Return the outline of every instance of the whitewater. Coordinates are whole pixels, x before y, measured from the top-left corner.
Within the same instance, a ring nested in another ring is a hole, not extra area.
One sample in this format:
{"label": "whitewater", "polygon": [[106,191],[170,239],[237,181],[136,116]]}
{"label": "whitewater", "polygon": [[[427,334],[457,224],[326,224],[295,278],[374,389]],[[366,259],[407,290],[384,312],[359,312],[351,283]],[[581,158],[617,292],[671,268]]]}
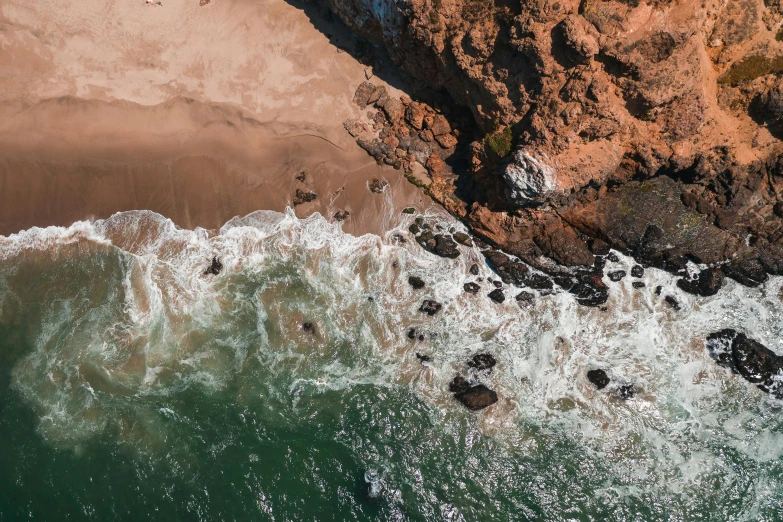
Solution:
{"label": "whitewater", "polygon": [[[783,403],[714,363],[703,344],[707,335],[722,328],[736,328],[781,354],[783,350],[782,277],[752,290],[728,280],[716,297],[697,297],[678,291],[675,277],[650,267],[641,279],[608,280],[610,295],[605,307],[585,308],[562,290],[517,303],[515,288],[504,284],[507,300],[500,305],[487,297],[497,279],[477,248],[462,248],[458,259],[439,258],[423,250],[406,231],[415,216],[390,216],[385,235],[351,236],[317,214],[299,220],[290,209],[284,213],[261,211],[229,221],[218,231],[180,229],[162,215],[144,211],[118,213],[108,219],[26,231],[0,239],[0,445],[1,519],[51,518],[65,508],[85,519],[453,520],[783,520]],[[499,394],[499,402],[480,412],[466,411],[447,389],[456,374],[476,377]],[[476,376],[465,364],[476,353],[492,353],[499,363],[493,370]],[[613,384],[599,391],[586,378],[587,370],[606,368]],[[605,269],[630,271],[635,261],[620,254]],[[418,311],[424,298],[444,304],[433,318]],[[625,401],[616,392],[621,384],[633,384],[636,396]],[[224,264],[218,276],[204,273],[214,255]],[[462,225],[439,215],[427,217],[464,231]],[[470,280],[482,285],[477,296],[463,291]],[[665,295],[676,295],[680,311],[664,303]],[[427,284],[417,291],[407,281],[418,276]],[[407,336],[412,327],[424,340]]]}

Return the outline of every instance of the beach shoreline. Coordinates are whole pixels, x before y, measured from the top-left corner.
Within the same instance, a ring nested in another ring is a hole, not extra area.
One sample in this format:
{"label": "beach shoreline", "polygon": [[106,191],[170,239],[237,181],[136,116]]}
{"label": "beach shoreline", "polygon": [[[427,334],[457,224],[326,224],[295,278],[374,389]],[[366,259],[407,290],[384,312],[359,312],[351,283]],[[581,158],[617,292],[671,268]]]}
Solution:
{"label": "beach shoreline", "polygon": [[[348,213],[342,228],[352,234],[381,233],[393,226],[391,216],[412,205],[420,212],[443,212],[422,191],[409,183],[400,171],[375,163],[346,132],[342,122],[362,116],[363,110],[352,102],[355,87],[374,72],[348,50],[362,46],[356,37],[337,21],[314,19],[307,9],[281,0],[213,2],[202,7],[193,2],[147,7],[144,2],[118,3],[89,0],[74,5],[51,2],[28,4],[11,0],[0,6],[3,43],[0,55],[0,188],[0,234],[7,235],[35,226],[68,225],[79,220],[104,218],[124,210],[151,210],[167,217],[183,228],[217,229],[232,218],[260,210],[282,211],[290,205],[301,218],[319,212],[331,221]],[[294,206],[297,190],[318,195],[315,200]],[[368,186],[375,179],[389,183],[382,193],[372,193]],[[376,76],[372,80],[399,95],[396,88]]]}

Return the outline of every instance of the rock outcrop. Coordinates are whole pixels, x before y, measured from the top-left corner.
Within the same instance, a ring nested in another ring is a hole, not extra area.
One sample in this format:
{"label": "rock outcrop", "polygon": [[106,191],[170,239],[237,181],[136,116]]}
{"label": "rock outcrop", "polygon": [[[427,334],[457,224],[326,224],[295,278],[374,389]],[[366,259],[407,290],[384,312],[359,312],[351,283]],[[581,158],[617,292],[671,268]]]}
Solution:
{"label": "rock outcrop", "polygon": [[763,391],[773,394],[779,398],[783,398],[783,356],[778,355],[761,344],[742,333],[732,329],[725,329],[707,336],[706,344],[710,355],[720,365],[728,368],[737,373]]}
{"label": "rock outcrop", "polygon": [[[450,114],[418,101],[395,98],[368,83],[359,87],[355,102],[377,108],[371,121],[348,124],[352,133],[373,127],[376,135],[358,140],[377,160],[411,172],[414,161],[427,167],[431,183],[425,183],[430,195],[461,220],[481,239],[556,278],[560,267],[593,267],[595,259],[587,244],[591,237],[637,257],[642,263],[681,273],[688,260],[723,267],[721,274],[746,285],[762,284],[768,274],[783,274],[783,81],[783,43],[775,39],[783,22],[783,10],[774,2],[726,2],[575,0],[555,3],[454,1],[321,0],[362,37],[385,48],[392,60],[413,77],[471,112],[475,125],[467,132]],[[690,290],[707,296],[723,280],[711,272],[709,281],[682,283]],[[447,161],[461,145],[467,160],[458,169]],[[575,285],[581,278],[566,270]]]}

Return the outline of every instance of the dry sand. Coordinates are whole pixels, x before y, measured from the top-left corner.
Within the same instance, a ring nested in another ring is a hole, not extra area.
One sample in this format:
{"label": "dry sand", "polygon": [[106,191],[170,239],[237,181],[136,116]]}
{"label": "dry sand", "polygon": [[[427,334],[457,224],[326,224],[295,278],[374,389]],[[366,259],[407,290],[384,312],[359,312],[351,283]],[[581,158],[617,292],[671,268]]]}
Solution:
{"label": "dry sand", "polygon": [[[0,235],[37,225],[68,224],[78,219],[106,217],[120,210],[144,209],[157,211],[184,227],[217,228],[232,217],[261,209],[281,210],[291,203],[297,189],[315,191],[319,199],[296,208],[300,217],[317,211],[331,218],[338,209],[351,212],[344,229],[352,233],[381,232],[394,222],[403,205],[435,210],[433,203],[393,168],[377,166],[343,129],[342,122],[362,112],[351,101],[356,86],[364,80],[367,67],[337,46],[350,48],[356,43],[348,31],[294,5],[281,0],[215,0],[201,8],[197,0],[165,0],[162,6],[148,7],[143,0],[0,1]],[[389,180],[390,185],[385,194],[371,194],[366,183],[374,178]],[[303,183],[294,178],[303,170],[307,176]]]}

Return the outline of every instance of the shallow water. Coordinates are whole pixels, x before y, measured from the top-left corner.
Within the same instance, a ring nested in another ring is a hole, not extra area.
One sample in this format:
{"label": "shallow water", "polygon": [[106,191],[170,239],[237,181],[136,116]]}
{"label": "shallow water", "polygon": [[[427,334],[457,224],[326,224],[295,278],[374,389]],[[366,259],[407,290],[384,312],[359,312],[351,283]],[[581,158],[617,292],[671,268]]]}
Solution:
{"label": "shallow water", "polygon": [[[647,269],[645,290],[631,289],[632,277],[613,284],[607,311],[579,306],[568,293],[556,293],[519,307],[510,288],[502,306],[487,299],[488,283],[476,297],[462,291],[471,263],[479,262],[483,279],[492,276],[478,252],[465,250],[458,260],[436,258],[411,241],[400,243],[393,236],[407,228],[406,216],[385,237],[348,235],[316,214],[301,221],[291,213],[260,212],[227,223],[219,233],[182,230],[151,212],[131,212],[93,223],[31,230],[0,241],[0,519],[85,520],[783,520],[783,404],[715,364],[704,348],[705,335],[725,327],[739,328],[777,352],[782,352],[781,278],[753,290],[729,282],[717,297],[699,298],[682,294],[668,274]],[[500,402],[478,414],[466,411],[447,393],[448,383],[476,352],[493,352],[499,365],[481,380],[500,393]],[[587,369],[607,367],[615,385],[599,392],[584,378]],[[417,311],[425,297],[444,302],[444,309],[432,319]],[[640,392],[631,401],[618,398],[615,387],[621,382],[634,383]],[[212,255],[219,255],[225,270],[217,277],[202,275]],[[422,276],[428,286],[415,292],[407,283],[408,275]],[[683,309],[676,313],[662,301],[666,294],[676,295]],[[427,334],[425,342],[411,341],[405,333],[412,326]],[[632,261],[624,257],[607,268],[631,270]],[[431,355],[434,361],[421,366],[414,353]]]}

